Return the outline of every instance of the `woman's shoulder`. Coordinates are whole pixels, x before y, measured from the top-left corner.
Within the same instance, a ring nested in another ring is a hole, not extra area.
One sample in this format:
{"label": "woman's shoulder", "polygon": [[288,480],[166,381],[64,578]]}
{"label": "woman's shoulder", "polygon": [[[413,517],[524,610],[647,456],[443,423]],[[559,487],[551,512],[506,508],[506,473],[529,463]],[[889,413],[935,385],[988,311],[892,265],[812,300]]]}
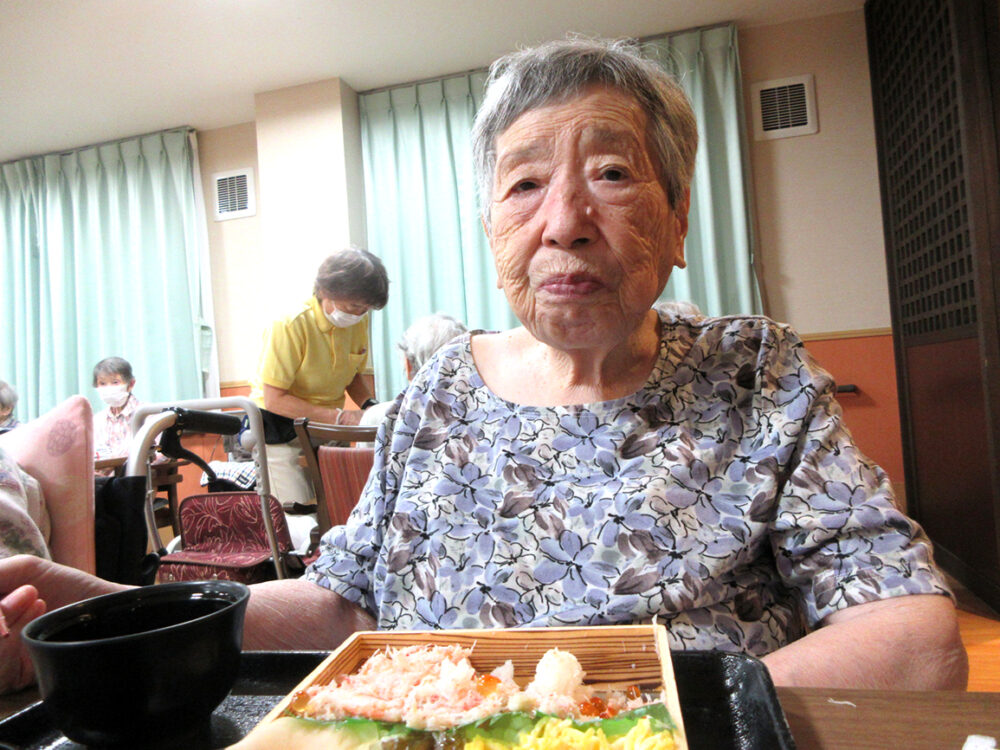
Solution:
{"label": "woman's shoulder", "polygon": [[476,331],[470,331],[457,336],[442,346],[427,360],[414,377],[414,383],[421,374],[436,380],[443,376],[453,377],[456,372],[460,370],[474,369],[471,340],[472,336],[482,332]]}
{"label": "woman's shoulder", "polygon": [[694,372],[703,374],[715,370],[726,373],[749,367],[753,370],[780,371],[796,370],[810,359],[799,336],[792,327],[763,315],[691,316],[665,315],[661,311],[661,375],[669,379],[687,376]]}
{"label": "woman's shoulder", "polygon": [[692,337],[704,341],[733,339],[764,341],[775,343],[785,341],[796,344],[801,344],[801,339],[791,325],[777,321],[765,315],[753,314],[740,314],[720,316],[686,315],[660,311],[660,317],[663,324],[664,337],[675,335],[678,330],[689,331]]}

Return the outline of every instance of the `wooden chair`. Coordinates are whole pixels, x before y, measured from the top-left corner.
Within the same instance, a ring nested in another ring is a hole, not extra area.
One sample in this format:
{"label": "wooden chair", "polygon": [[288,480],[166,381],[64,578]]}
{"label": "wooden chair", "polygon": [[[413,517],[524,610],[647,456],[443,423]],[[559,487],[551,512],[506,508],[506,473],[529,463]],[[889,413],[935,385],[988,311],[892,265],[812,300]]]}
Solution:
{"label": "wooden chair", "polygon": [[[315,489],[317,501],[317,536],[321,535],[333,526],[343,524],[356,504],[373,465],[375,449],[369,444],[374,441],[377,427],[339,425],[311,422],[306,417],[294,420],[294,427],[304,454],[306,467]],[[356,443],[364,443],[367,445],[352,445]]]}

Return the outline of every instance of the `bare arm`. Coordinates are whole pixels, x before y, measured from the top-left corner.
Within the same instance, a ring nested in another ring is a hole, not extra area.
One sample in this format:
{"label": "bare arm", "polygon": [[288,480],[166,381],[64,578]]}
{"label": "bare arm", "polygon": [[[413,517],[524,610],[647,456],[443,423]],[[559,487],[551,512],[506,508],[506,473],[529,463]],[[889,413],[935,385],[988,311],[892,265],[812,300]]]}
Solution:
{"label": "bare arm", "polygon": [[265,408],[269,411],[292,419],[305,417],[315,421],[333,424],[337,424],[342,410],[335,407],[326,407],[315,405],[290,393],[286,390],[265,384],[262,387]]}
{"label": "bare arm", "polygon": [[[360,371],[355,376],[351,383],[347,386],[346,391],[351,398],[356,404],[361,405],[370,398],[372,398],[372,394]],[[356,425],[360,423],[363,411],[359,409],[357,410],[344,410],[340,416],[338,423],[348,425]]]}
{"label": "bare arm", "polygon": [[954,606],[947,597],[936,595],[909,595],[847,607],[827,617],[822,626],[805,637],[766,656],[764,660],[776,685],[872,689],[965,690],[968,678],[968,659],[960,638]]}
{"label": "bare arm", "polygon": [[0,560],[0,614],[5,622],[7,635],[0,635],[0,693],[17,690],[26,686],[34,680],[33,668],[20,636],[24,626],[47,610],[51,610],[83,599],[126,589],[131,587],[106,581],[76,569],[51,562],[35,556],[20,555]]}
{"label": "bare arm", "polygon": [[357,372],[350,384],[346,387],[346,391],[354,403],[360,406],[365,403],[368,399],[373,398],[373,394],[370,390],[366,381],[361,372]]}
{"label": "bare arm", "polygon": [[247,650],[331,650],[356,630],[375,630],[376,622],[366,611],[337,594],[309,581],[294,579],[253,585],[245,623],[243,648]]}

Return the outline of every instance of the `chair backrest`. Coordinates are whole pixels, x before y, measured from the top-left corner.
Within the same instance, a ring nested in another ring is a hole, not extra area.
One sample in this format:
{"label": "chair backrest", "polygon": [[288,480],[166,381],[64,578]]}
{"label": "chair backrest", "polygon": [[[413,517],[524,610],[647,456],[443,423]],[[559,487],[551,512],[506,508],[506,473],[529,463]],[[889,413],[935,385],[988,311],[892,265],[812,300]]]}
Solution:
{"label": "chair backrest", "polygon": [[[318,460],[329,526],[344,524],[358,501],[372,468],[374,461],[374,449],[369,446],[348,447],[332,446],[319,446],[318,451]],[[320,533],[327,531],[321,527]]]}
{"label": "chair backrest", "polygon": [[[372,443],[378,430],[374,426],[335,425],[313,422],[306,418],[294,420],[294,427],[305,457],[306,467],[313,484],[317,499],[317,515],[318,531],[321,535],[332,526],[343,522],[356,502],[373,463],[374,450],[370,446],[351,448],[351,443]],[[338,449],[325,457],[325,469],[320,467],[319,452],[321,447]]]}
{"label": "chair backrest", "polygon": [[[236,553],[246,551],[270,551],[270,545],[263,517],[260,496],[253,492],[232,492],[228,493],[212,493],[189,496],[180,503],[179,516],[183,549],[210,549],[219,553]],[[285,516],[280,505],[273,496],[268,496],[268,505],[280,554],[285,554],[290,551],[292,544]]]}

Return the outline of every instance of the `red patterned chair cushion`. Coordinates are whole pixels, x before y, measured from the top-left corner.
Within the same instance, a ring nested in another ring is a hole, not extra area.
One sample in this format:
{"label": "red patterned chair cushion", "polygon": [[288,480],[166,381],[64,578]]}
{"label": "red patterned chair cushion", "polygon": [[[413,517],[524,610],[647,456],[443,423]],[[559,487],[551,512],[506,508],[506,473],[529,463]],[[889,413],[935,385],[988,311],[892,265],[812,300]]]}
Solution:
{"label": "red patterned chair cushion", "polygon": [[[252,492],[234,492],[230,493],[211,493],[191,496],[181,501],[178,512],[183,551],[212,551],[218,553],[231,553],[257,551],[271,551],[262,515],[259,495]],[[280,505],[272,495],[269,499],[269,507],[280,551],[286,554],[291,548],[291,541],[285,517]]]}
{"label": "red patterned chair cushion", "polygon": [[[191,496],[182,501],[179,508],[179,520],[183,548],[178,552],[162,557],[159,575],[160,581],[181,580],[227,579],[250,583],[275,577],[271,561],[271,551],[263,519],[259,494],[251,492],[227,493],[213,493]],[[287,555],[292,545],[287,523],[281,506],[273,496],[268,496],[268,503],[280,554]]]}

